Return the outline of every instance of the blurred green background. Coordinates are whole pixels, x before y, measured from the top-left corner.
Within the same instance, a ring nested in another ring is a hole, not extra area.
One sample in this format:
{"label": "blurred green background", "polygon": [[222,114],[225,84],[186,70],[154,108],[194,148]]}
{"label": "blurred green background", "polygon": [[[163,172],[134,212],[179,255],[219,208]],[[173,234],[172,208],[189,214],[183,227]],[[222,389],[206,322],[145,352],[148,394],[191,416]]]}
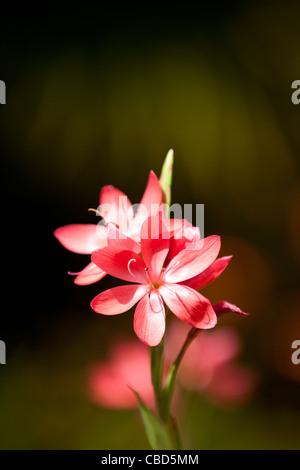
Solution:
{"label": "blurred green background", "polygon": [[291,102],[291,83],[300,78],[300,8],[298,2],[247,2],[195,10],[189,6],[130,9],[98,6],[62,7],[41,12],[23,7],[3,10],[0,37],[0,79],[6,81],[7,104],[0,107],[0,150],[1,154],[4,260],[2,264],[4,303],[0,319],[0,337],[7,346],[7,364],[0,366],[0,449],[147,449],[148,445],[135,411],[114,411],[102,409],[89,402],[86,392],[86,371],[91,363],[104,358],[111,338],[123,332],[132,333],[132,313],[112,318],[97,315],[89,306],[91,298],[112,284],[110,278],[86,287],[75,286],[67,271],[79,271],[88,263],[87,257],[67,252],[52,235],[55,228],[71,223],[95,223],[99,220],[87,208],[97,207],[100,187],[111,183],[125,192],[134,204],[140,201],[150,169],[158,174],[169,147],[175,151],[172,203],[205,205],[205,235],[220,234],[222,238],[222,255],[234,254],[234,258],[220,279],[202,292],[213,301],[227,300],[252,314],[248,319],[230,316],[221,320],[222,324],[233,325],[241,335],[244,347],[240,361],[257,372],[258,386],[250,402],[234,410],[219,409],[200,397],[191,397],[182,420],[186,448],[198,449],[300,449],[300,367],[291,362],[291,343],[300,338],[300,164],[300,107]]}

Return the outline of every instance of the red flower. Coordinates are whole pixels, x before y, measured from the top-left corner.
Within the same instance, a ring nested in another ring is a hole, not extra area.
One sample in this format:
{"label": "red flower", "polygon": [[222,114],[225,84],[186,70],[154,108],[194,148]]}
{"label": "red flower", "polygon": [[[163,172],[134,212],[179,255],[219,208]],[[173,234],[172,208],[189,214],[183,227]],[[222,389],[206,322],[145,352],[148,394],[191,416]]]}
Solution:
{"label": "red flower", "polygon": [[[116,231],[111,231],[108,237],[108,246],[92,253],[92,260],[100,269],[115,277],[131,282],[131,284],[113,288],[101,293],[92,300],[91,306],[96,312],[107,315],[115,315],[125,312],[131,308],[138,302],[134,317],[134,329],[139,339],[150,346],[158,345],[165,333],[165,313],[164,302],[175,315],[185,322],[199,329],[206,329],[214,327],[217,321],[217,316],[209,300],[194,289],[181,283],[196,276],[207,268],[215,261],[220,249],[220,236],[211,236],[194,242],[192,249],[182,247],[182,239],[176,239],[175,233],[171,236],[160,216],[151,216],[145,220],[141,228],[141,245],[128,238],[116,241]],[[180,243],[180,249],[176,248]]]}
{"label": "red flower", "polygon": [[[99,213],[107,226],[102,226],[98,224],[72,224],[61,227],[55,230],[54,235],[64,247],[73,252],[81,254],[87,254],[91,255],[92,252],[107,245],[108,225],[112,225],[122,232],[130,237],[137,239],[139,233],[143,222],[148,216],[158,212],[162,199],[162,191],[158,180],[154,172],[151,170],[148,180],[146,188],[140,204],[135,215],[133,207],[128,198],[123,192],[109,185],[102,188],[100,194],[100,204],[97,212]],[[107,273],[91,262],[83,270],[76,274],[74,282],[79,285],[88,285],[96,282],[104,277]]]}

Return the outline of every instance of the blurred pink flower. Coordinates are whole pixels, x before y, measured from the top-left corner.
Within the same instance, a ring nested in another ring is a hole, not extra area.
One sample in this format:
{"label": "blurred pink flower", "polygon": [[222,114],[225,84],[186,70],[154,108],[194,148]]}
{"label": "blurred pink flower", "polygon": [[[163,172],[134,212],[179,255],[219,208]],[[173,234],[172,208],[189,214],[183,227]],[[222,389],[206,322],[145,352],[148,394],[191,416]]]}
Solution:
{"label": "blurred pink flower", "polygon": [[[254,372],[249,368],[242,366],[235,362],[242,349],[242,345],[240,337],[235,330],[229,327],[223,327],[215,330],[204,332],[195,339],[189,347],[183,358],[178,374],[178,382],[182,388],[184,388],[205,394],[209,399],[220,406],[236,405],[245,401],[250,397],[255,387],[256,379]],[[175,352],[179,344],[183,343],[188,332],[186,325],[177,325],[173,324],[169,330],[169,334],[167,338],[166,361],[170,364],[175,360]]]}
{"label": "blurred pink flower", "polygon": [[140,342],[136,341],[123,339],[111,345],[109,356],[107,360],[94,365],[89,369],[88,376],[88,393],[91,400],[98,405],[109,408],[132,408],[137,406],[137,399],[131,388],[138,391],[142,399],[150,408],[154,409],[154,396],[151,382],[150,361],[148,348]]}
{"label": "blurred pink flower", "polygon": [[183,236],[176,238],[173,231],[172,235],[160,216],[150,216],[143,222],[141,229],[141,245],[128,238],[115,242],[115,231],[108,235],[108,246],[92,253],[92,261],[102,270],[115,277],[131,282],[131,284],[113,288],[101,293],[92,300],[91,307],[98,313],[106,315],[113,315],[124,313],[138,303],[134,316],[134,330],[140,340],[150,346],[155,346],[159,344],[165,332],[165,313],[164,302],[177,317],[190,325],[200,329],[206,329],[214,327],[217,321],[217,316],[209,300],[194,289],[182,283],[188,279],[192,278],[202,272],[214,262],[220,250],[220,236],[212,236],[194,241],[192,249],[186,248],[186,241]]}
{"label": "blurred pink flower", "polygon": [[[98,249],[105,247],[107,243],[108,226],[112,225],[126,235],[133,238],[138,241],[138,238],[143,221],[150,215],[158,213],[160,205],[162,201],[162,190],[158,178],[152,170],[150,173],[145,191],[139,206],[135,215],[133,207],[127,196],[121,191],[114,187],[109,185],[105,186],[101,189],[99,201],[99,207],[96,212],[102,217],[106,226],[102,226],[98,224],[72,224],[61,227],[55,230],[54,235],[65,248],[73,252],[80,254],[89,254]],[[103,278],[107,273],[92,262],[90,262],[84,269],[77,273],[69,273],[76,275],[74,282],[79,285],[86,285],[94,283]]]}
{"label": "blurred pink flower", "polygon": [[[191,390],[202,394],[219,406],[238,405],[250,398],[253,392],[256,381],[255,375],[251,369],[240,365],[236,361],[242,349],[240,337],[234,330],[228,327],[223,327],[217,330],[204,332],[194,340],[187,351],[179,368],[177,392],[175,399],[175,406],[180,406],[180,392],[179,388]],[[121,340],[112,346],[108,360],[99,363],[90,368],[88,375],[88,394],[92,401],[101,406],[114,409],[138,407],[138,403],[136,397],[131,388],[138,391],[142,399],[150,408],[154,409],[154,396],[151,382],[149,350],[143,343],[130,340]],[[178,352],[178,348],[184,341],[188,328],[183,324],[173,323],[167,336],[166,359],[166,368],[172,364]]]}

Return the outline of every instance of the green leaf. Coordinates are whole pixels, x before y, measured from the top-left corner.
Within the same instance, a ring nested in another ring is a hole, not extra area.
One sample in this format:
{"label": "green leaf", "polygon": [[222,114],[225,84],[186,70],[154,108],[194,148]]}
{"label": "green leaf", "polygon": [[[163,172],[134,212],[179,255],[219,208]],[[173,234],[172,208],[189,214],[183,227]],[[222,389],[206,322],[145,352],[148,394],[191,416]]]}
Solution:
{"label": "green leaf", "polygon": [[163,164],[159,181],[163,192],[163,202],[168,206],[170,206],[171,202],[171,194],[172,174],[174,157],[174,153],[172,149],[170,149],[167,154]]}
{"label": "green leaf", "polygon": [[144,404],[139,395],[134,389],[133,391],[138,399],[139,405],[139,410],[149,442],[153,450],[176,450],[180,449],[180,441],[176,424],[173,419],[166,423],[164,422],[157,416]]}

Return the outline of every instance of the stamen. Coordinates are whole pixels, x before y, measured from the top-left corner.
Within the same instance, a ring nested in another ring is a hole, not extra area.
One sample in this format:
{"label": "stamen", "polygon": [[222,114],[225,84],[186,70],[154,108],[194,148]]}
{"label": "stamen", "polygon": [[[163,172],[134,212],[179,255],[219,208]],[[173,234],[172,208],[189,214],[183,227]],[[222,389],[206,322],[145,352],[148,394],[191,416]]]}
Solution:
{"label": "stamen", "polygon": [[130,266],[132,262],[136,262],[136,259],[132,258],[133,259],[130,259],[127,265],[127,268],[129,272],[133,277],[137,278],[137,276],[133,274],[133,273],[130,268]]}
{"label": "stamen", "polygon": [[[112,225],[118,229],[119,229],[119,225],[112,221],[108,221],[110,222],[105,223],[105,227],[106,226]],[[102,215],[99,211],[98,209],[90,208],[89,207],[88,211],[95,212],[98,216],[102,217]],[[104,222],[105,222],[104,218],[103,221]]]}
{"label": "stamen", "polygon": [[163,300],[160,294],[158,294],[159,298],[159,299],[161,310],[165,315],[165,312]]}
{"label": "stamen", "polygon": [[102,273],[101,272],[99,268],[99,272],[94,273],[90,273],[86,272],[88,273],[76,272],[72,272],[68,271],[68,274],[74,276],[81,275],[83,277],[93,276],[97,276]]}
{"label": "stamen", "polygon": [[114,222],[110,221],[106,223],[106,227],[107,227],[111,225],[112,225],[118,229],[119,229],[119,225]]}
{"label": "stamen", "polygon": [[89,208],[88,211],[95,212],[98,216],[102,217],[101,216],[100,212],[96,209],[92,208]]}
{"label": "stamen", "polygon": [[145,271],[148,282],[151,283],[151,278],[150,280],[149,271],[148,273],[149,269],[148,267],[145,267],[144,270]]}
{"label": "stamen", "polygon": [[[161,296],[158,291],[155,290],[150,293],[149,299],[151,308],[153,312],[153,313],[157,314],[163,312],[164,314],[164,307],[163,302]],[[158,304],[157,302],[158,299]]]}

